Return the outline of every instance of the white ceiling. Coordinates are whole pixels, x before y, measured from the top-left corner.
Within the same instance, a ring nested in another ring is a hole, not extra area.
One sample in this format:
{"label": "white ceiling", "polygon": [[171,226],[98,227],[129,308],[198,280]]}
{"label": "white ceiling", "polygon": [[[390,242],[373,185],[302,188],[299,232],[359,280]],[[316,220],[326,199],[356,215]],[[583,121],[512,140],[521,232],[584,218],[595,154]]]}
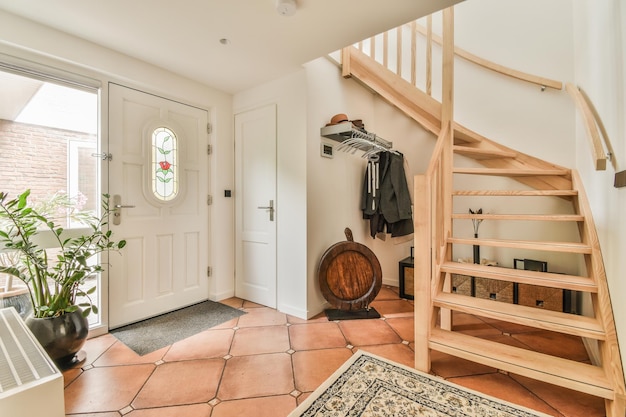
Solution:
{"label": "white ceiling", "polygon": [[[275,7],[276,0],[20,0],[0,0],[0,10],[26,18],[148,62],[226,92],[234,93],[276,78],[298,69],[302,64],[345,46],[456,3],[462,0],[297,0],[298,10],[294,16],[286,17],[278,14]],[[224,46],[218,41],[225,37],[231,42]]]}

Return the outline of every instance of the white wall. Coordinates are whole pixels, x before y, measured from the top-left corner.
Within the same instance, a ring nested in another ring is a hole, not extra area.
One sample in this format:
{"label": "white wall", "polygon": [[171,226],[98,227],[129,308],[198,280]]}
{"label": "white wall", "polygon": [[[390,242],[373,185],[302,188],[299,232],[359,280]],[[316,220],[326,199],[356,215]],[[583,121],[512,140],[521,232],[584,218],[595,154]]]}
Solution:
{"label": "white wall", "polygon": [[275,81],[235,94],[233,102],[235,115],[240,112],[271,103],[275,103],[277,107],[277,199],[276,203],[277,233],[277,310],[302,318],[307,318],[306,291],[306,255],[307,239],[306,220],[307,216],[306,193],[306,87],[304,71],[299,71]]}
{"label": "white wall", "polygon": [[[230,95],[197,83],[140,61],[88,42],[0,11],[0,53],[19,58],[94,79],[102,85],[102,137],[106,140],[108,133],[108,106],[107,83],[111,81],[207,109],[214,128],[210,140],[214,147],[214,154],[210,162],[210,192],[215,195],[214,204],[211,208],[211,251],[210,256],[213,270],[208,297],[212,299],[220,299],[233,294],[234,259],[233,252],[233,217],[232,200],[223,198],[223,189],[231,188],[233,183],[232,148],[232,99]],[[106,300],[99,306],[106,317],[107,308]]]}
{"label": "white wall", "polygon": [[[570,167],[574,166],[574,148],[563,145],[570,143],[574,135],[574,107],[565,90],[558,91],[549,88],[542,92],[540,87],[512,79],[489,71],[458,58],[455,64],[455,120],[504,145],[559,165]],[[570,0],[554,0],[547,2],[540,0],[471,0],[455,6],[455,45],[483,58],[510,68],[563,82],[573,80],[572,6]]]}
{"label": "white wall", "polygon": [[595,222],[601,245],[612,301],[618,336],[621,344],[622,362],[626,360],[626,305],[620,298],[626,294],[624,275],[626,268],[626,223],[623,219],[626,208],[626,188],[613,188],[614,173],[626,169],[626,4],[620,0],[574,0],[575,44],[575,81],[590,98],[599,115],[607,131],[609,139],[615,152],[613,164],[607,164],[607,171],[595,171],[589,157],[590,151],[584,129],[579,120],[576,127],[577,168],[582,177],[587,195],[591,204]]}

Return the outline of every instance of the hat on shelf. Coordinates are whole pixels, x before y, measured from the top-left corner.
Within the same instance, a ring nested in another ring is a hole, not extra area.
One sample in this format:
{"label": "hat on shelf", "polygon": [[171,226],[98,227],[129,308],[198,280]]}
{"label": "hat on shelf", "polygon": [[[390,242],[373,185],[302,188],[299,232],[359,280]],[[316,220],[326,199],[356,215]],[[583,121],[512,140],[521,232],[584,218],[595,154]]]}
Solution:
{"label": "hat on shelf", "polygon": [[353,126],[360,129],[364,129],[364,124],[362,120],[362,119],[349,120],[348,116],[345,114],[340,113],[335,115],[331,118],[329,123],[326,124],[326,126],[330,126],[340,124],[340,123],[351,122]]}
{"label": "hat on shelf", "polygon": [[336,125],[337,124],[342,123],[350,121],[349,120],[346,114],[336,114],[331,118],[329,123],[326,124],[326,126]]}

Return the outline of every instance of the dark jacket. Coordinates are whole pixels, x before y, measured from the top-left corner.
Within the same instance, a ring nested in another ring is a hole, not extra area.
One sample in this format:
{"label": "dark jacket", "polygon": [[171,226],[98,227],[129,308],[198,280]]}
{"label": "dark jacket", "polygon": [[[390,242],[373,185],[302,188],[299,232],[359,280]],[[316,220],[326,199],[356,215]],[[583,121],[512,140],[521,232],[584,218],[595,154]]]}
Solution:
{"label": "dark jacket", "polygon": [[[378,154],[379,158],[376,169],[370,162],[366,171],[363,186],[361,207],[365,219],[370,219],[370,230],[372,237],[387,229],[387,233],[391,233],[392,237],[403,236],[413,233],[413,225],[410,195],[404,169],[403,155],[389,152],[382,152]],[[372,178],[377,173],[378,180],[376,188]]]}

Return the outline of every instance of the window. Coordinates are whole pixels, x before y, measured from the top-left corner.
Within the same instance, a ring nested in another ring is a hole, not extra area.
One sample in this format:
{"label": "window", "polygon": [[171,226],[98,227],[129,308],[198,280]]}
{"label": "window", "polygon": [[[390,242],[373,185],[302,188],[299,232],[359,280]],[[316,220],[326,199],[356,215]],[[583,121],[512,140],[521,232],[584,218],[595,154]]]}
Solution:
{"label": "window", "polygon": [[177,162],[178,140],[174,132],[166,127],[159,127],[152,132],[152,191],[154,195],[158,200],[166,202],[174,199],[178,196],[179,175]]}
{"label": "window", "polygon": [[[32,190],[28,201],[54,220],[56,224],[70,233],[78,234],[85,225],[69,214],[76,211],[99,215],[101,201],[100,192],[101,159],[97,154],[99,147],[98,124],[99,89],[91,83],[84,84],[81,80],[69,80],[50,69],[50,74],[33,69],[22,69],[0,61],[0,94],[3,99],[0,108],[0,179],[0,191],[7,192],[12,199],[27,189]],[[98,306],[103,306],[100,291],[101,276],[89,277],[85,291],[95,285],[98,292],[90,296]],[[5,291],[20,290],[20,283],[0,274],[0,287]],[[56,258],[56,248],[42,244],[49,252],[50,265]],[[100,324],[100,315],[91,313],[89,317],[90,325]],[[0,263],[13,262],[6,253],[0,259]],[[92,258],[88,262],[101,262],[97,258]]]}

